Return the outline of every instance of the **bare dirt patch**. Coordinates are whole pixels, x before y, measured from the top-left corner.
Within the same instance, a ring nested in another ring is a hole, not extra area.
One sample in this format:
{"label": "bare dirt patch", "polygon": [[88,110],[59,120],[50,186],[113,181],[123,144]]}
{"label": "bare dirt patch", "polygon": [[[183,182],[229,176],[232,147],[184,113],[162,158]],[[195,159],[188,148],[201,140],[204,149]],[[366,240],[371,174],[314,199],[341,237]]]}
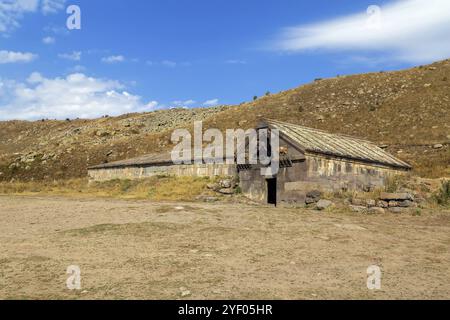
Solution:
{"label": "bare dirt patch", "polygon": [[[184,299],[411,299],[450,299],[450,213],[444,211],[424,214],[416,217],[391,215],[371,216],[346,213],[323,213],[301,209],[278,209],[240,204],[164,203],[137,201],[0,196],[0,299],[181,299],[181,291],[190,292]],[[66,270],[69,265],[79,265],[82,273],[82,290],[74,292],[66,289]],[[368,291],[366,268],[375,264],[383,269],[382,291]]]}

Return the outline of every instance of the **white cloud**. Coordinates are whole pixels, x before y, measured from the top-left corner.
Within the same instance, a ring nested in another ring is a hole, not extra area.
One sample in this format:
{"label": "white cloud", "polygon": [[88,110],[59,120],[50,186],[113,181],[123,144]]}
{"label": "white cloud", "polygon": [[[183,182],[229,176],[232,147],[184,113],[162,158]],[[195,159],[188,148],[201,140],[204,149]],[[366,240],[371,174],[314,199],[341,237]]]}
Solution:
{"label": "white cloud", "polygon": [[157,101],[153,101],[149,102],[146,106],[146,108],[148,108],[150,110],[154,110],[158,108],[159,104]]}
{"label": "white cloud", "polygon": [[46,44],[53,44],[57,41],[56,40],[54,37],[48,36],[46,38],[45,36],[42,40],[43,43]]}
{"label": "white cloud", "polygon": [[44,79],[40,73],[36,72],[34,72],[27,78],[27,82],[31,84],[36,84],[42,82],[43,82]]}
{"label": "white cloud", "polygon": [[58,11],[63,9],[65,4],[65,0],[42,0],[41,3],[41,11],[45,14],[49,14],[58,12]]}
{"label": "white cloud", "polygon": [[175,101],[172,102],[173,106],[180,107],[185,107],[194,105],[196,102],[196,101],[191,99],[189,100],[183,101],[179,100]]}
{"label": "white cloud", "polygon": [[101,61],[105,63],[109,63],[110,64],[123,62],[125,61],[125,57],[121,55],[117,55],[115,56],[111,56],[102,58]]}
{"label": "white cloud", "polygon": [[219,104],[219,99],[210,99],[212,100],[208,100],[203,103],[203,106],[215,106]]}
{"label": "white cloud", "polygon": [[0,78],[0,120],[15,119],[34,120],[44,118],[55,118],[59,119],[72,118],[93,118],[108,114],[113,116],[125,113],[149,111],[154,109],[159,105],[155,100],[148,103],[143,103],[141,97],[125,91],[123,85],[117,81],[90,77],[80,73],[71,74],[64,78],[46,78],[40,74],[35,72],[28,77],[27,81],[22,83]]}
{"label": "white cloud", "polygon": [[11,51],[2,50],[1,52],[0,50],[0,64],[15,63],[27,63],[32,61],[37,58],[37,55],[30,53],[15,52]]}
{"label": "white cloud", "polygon": [[296,52],[303,52],[311,50],[371,52],[384,55],[386,59],[400,61],[415,62],[428,62],[448,58],[450,54],[450,7],[450,0],[398,0],[382,7],[378,13],[377,7],[370,7],[367,12],[337,18],[332,20],[320,22],[316,24],[298,26],[285,29],[273,46],[277,50]]}
{"label": "white cloud", "polygon": [[81,60],[82,52],[78,51],[75,51],[71,53],[58,54],[58,56],[59,58],[74,61],[79,61]]}
{"label": "white cloud", "polygon": [[56,13],[64,8],[65,0],[0,0],[0,33],[3,33],[5,35],[13,31],[20,26],[20,20],[22,20],[25,14],[40,12],[44,14]]}
{"label": "white cloud", "polygon": [[72,73],[79,73],[84,72],[86,71],[86,67],[85,67],[81,65],[76,65],[68,70]]}
{"label": "white cloud", "polygon": [[148,60],[144,62],[146,65],[151,67],[156,66],[161,66],[169,68],[175,68],[179,66],[184,67],[190,67],[194,64],[192,62],[186,61],[182,62],[178,62],[170,60],[167,60],[157,61]]}

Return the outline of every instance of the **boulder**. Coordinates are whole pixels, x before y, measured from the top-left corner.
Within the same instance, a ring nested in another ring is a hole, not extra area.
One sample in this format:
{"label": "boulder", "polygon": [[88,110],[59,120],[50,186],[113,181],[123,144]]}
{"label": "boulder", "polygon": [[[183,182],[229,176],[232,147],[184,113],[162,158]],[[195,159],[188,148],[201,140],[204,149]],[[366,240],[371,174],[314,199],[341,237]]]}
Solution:
{"label": "boulder", "polygon": [[306,204],[308,205],[313,204],[317,202],[314,198],[307,197],[305,201]]}
{"label": "boulder", "polygon": [[389,203],[389,207],[398,207],[399,205],[400,204],[396,201],[390,201]]}
{"label": "boulder", "polygon": [[333,206],[334,205],[333,202],[332,202],[328,200],[320,200],[316,205],[316,209],[320,211],[324,210]]}
{"label": "boulder", "polygon": [[409,200],[413,201],[414,199],[413,195],[412,195],[409,193],[382,193],[380,197],[380,200],[389,201],[400,201]]}
{"label": "boulder", "polygon": [[385,208],[385,209],[389,207],[389,203],[385,201],[381,200],[377,202],[377,207],[384,208]]}
{"label": "boulder", "polygon": [[236,191],[232,188],[223,188],[217,191],[220,193],[226,195],[233,195],[235,192]]}
{"label": "boulder", "polygon": [[226,189],[231,188],[233,187],[233,183],[232,180],[228,179],[224,179],[226,180],[222,180],[219,182],[221,187]]}
{"label": "boulder", "polygon": [[308,192],[306,195],[307,198],[317,199],[315,200],[319,201],[322,195],[322,192],[321,192],[317,190],[315,190]]}
{"label": "boulder", "polygon": [[415,203],[409,200],[404,200],[406,201],[402,201],[398,202],[398,207],[404,208],[408,208],[416,206],[415,205]]}

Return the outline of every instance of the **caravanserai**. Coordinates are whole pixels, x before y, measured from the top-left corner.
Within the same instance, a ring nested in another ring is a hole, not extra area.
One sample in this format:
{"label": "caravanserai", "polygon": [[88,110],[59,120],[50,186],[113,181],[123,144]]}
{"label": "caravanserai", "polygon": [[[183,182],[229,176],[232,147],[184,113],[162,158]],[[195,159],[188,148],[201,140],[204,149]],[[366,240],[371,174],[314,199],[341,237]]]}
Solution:
{"label": "caravanserai", "polygon": [[305,203],[306,195],[313,190],[327,191],[331,192],[356,190],[367,191],[384,186],[390,177],[412,170],[410,165],[396,158],[375,144],[368,141],[344,135],[328,133],[324,131],[273,120],[266,120],[258,126],[257,131],[264,130],[270,131],[276,129],[279,134],[279,169],[277,173],[271,176],[261,174],[262,164],[240,164],[223,161],[219,164],[211,163],[174,164],[170,153],[155,155],[148,155],[138,158],[104,164],[88,168],[89,175],[92,180],[102,181],[116,179],[137,179],[160,175],[191,176],[232,176],[239,179],[239,184],[243,194],[254,200],[272,204],[290,204]]}

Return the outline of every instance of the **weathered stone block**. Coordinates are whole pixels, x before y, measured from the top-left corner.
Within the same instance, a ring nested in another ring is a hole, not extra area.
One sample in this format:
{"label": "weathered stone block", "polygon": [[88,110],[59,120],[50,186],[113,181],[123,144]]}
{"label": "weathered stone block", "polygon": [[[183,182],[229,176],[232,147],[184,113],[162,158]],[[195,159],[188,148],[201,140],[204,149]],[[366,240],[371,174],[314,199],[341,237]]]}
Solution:
{"label": "weathered stone block", "polygon": [[389,207],[389,203],[385,201],[381,200],[377,202],[377,207],[380,207],[385,209]]}
{"label": "weathered stone block", "polygon": [[415,203],[409,200],[404,200],[406,201],[402,201],[398,202],[398,207],[407,208],[414,207],[415,205]]}
{"label": "weathered stone block", "polygon": [[351,203],[355,206],[364,206],[365,208],[366,204],[366,203],[364,199],[353,198],[351,201]]}
{"label": "weathered stone block", "polygon": [[322,192],[318,190],[314,190],[309,192],[306,194],[306,197],[314,199],[320,199],[322,195]]}
{"label": "weathered stone block", "polygon": [[222,188],[224,189],[220,189],[218,192],[225,195],[231,195],[235,193],[234,189],[230,188]]}
{"label": "weathered stone block", "polygon": [[366,199],[366,201],[365,202],[367,207],[372,208],[370,207],[375,207],[376,205],[376,201],[371,199]]}
{"label": "weathered stone block", "polygon": [[317,210],[321,211],[331,207],[334,205],[333,202],[332,202],[328,200],[321,200],[317,203],[316,208]]}
{"label": "weathered stone block", "polygon": [[381,200],[388,201],[400,201],[409,200],[413,201],[414,199],[413,195],[412,195],[408,193],[382,193],[380,197]]}
{"label": "weathered stone block", "polygon": [[399,207],[399,202],[397,201],[389,201],[389,207],[392,207],[390,208],[395,207]]}

